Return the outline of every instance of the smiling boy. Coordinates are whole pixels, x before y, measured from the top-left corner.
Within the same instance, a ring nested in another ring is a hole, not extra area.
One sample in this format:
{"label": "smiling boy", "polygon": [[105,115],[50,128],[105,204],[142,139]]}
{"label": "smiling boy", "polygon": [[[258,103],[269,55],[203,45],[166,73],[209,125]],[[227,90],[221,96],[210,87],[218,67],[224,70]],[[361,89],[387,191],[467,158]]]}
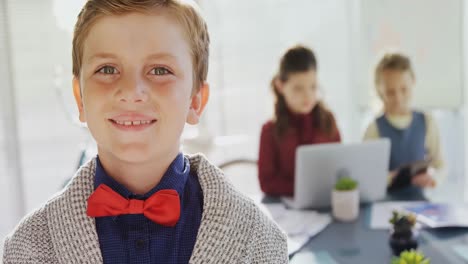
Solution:
{"label": "smiling boy", "polygon": [[193,4],[175,0],[88,0],[78,17],[73,38],[73,89],[79,111],[79,119],[86,123],[97,144],[99,155],[80,168],[70,184],[60,193],[43,206],[24,218],[5,242],[3,263],[288,263],[286,237],[250,200],[239,193],[225,180],[222,171],[208,162],[203,155],[185,156],[180,152],[180,138],[185,124],[197,124],[209,97],[209,86],[206,82],[208,69],[209,36],[205,22]]}

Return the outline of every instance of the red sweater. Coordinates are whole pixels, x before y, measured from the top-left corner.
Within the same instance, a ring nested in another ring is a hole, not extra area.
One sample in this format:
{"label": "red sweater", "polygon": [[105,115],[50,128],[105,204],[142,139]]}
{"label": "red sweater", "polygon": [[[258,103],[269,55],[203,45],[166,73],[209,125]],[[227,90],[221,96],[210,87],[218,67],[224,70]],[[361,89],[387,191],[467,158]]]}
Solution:
{"label": "red sweater", "polygon": [[263,192],[268,195],[279,196],[292,196],[294,192],[295,160],[296,149],[299,145],[337,142],[341,141],[340,135],[334,119],[333,121],[334,133],[328,134],[319,131],[315,128],[310,114],[306,115],[290,115],[290,126],[279,141],[275,135],[275,125],[272,120],[263,125],[261,135],[260,142],[258,166],[258,171],[260,186]]}

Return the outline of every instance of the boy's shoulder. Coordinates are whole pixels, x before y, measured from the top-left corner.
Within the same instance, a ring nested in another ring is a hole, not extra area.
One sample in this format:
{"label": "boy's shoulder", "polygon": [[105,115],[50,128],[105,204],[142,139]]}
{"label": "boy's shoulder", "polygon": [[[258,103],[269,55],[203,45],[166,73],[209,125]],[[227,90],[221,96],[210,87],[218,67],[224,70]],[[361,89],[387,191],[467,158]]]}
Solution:
{"label": "boy's shoulder", "polygon": [[432,113],[428,111],[420,111],[417,113],[420,113],[424,118],[426,122],[427,123],[431,123],[435,122],[434,119],[434,117]]}
{"label": "boy's shoulder", "polygon": [[[76,226],[81,220],[81,227],[91,220],[76,219],[76,212],[84,210],[81,207],[86,204],[87,189],[92,188],[89,182],[92,178],[91,171],[95,165],[95,161],[91,161],[78,170],[70,184],[39,208],[24,217],[12,232],[11,234],[6,237],[4,245],[3,260],[6,263],[58,263],[58,254],[69,245],[67,243],[74,240],[83,242],[83,239],[79,240],[74,239],[77,237],[85,237]],[[69,232],[73,229],[73,235]],[[82,217],[87,217],[84,213]],[[57,248],[58,244],[62,245]]]}
{"label": "boy's shoulder", "polygon": [[197,173],[203,192],[204,201],[203,218],[197,238],[197,242],[194,249],[194,258],[205,256],[206,252],[210,252],[214,255],[219,254],[220,260],[234,263],[241,259],[250,259],[246,262],[263,263],[287,263],[287,244],[285,235],[274,222],[270,220],[252,200],[235,189],[229,181],[225,178],[223,173],[220,169],[213,165],[202,155],[189,156],[191,166]]}
{"label": "boy's shoulder", "polygon": [[53,263],[54,262],[53,246],[51,242],[51,238],[48,227],[45,206],[43,206],[23,218],[11,234],[5,238],[3,253],[3,263],[30,263],[31,260],[37,261],[37,263]]}

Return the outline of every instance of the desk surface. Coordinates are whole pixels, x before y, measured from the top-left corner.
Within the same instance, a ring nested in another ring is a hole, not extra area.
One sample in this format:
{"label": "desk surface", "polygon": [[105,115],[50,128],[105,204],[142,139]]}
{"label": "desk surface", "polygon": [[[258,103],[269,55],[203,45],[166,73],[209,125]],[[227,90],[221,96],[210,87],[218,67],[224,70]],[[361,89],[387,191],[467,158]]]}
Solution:
{"label": "desk surface", "polygon": [[[334,221],[324,230],[308,242],[301,251],[307,250],[314,251],[327,251],[337,263],[342,264],[385,263],[389,263],[391,259],[392,255],[391,249],[388,244],[389,230],[376,230],[370,229],[369,224],[371,209],[371,205],[361,205],[359,217],[357,221],[349,223],[345,223]],[[467,263],[460,257],[454,253],[453,246],[461,244],[468,245],[468,229],[453,228],[443,229],[424,229],[420,231],[419,245],[418,249],[431,259],[431,263],[438,264],[463,264]],[[386,200],[419,200],[424,199],[418,194],[405,192],[393,196],[389,196]],[[262,201],[269,203],[279,201],[271,197],[267,197]]]}
{"label": "desk surface", "polygon": [[[324,230],[315,237],[310,240],[303,250],[319,251],[323,250],[328,252],[337,263],[355,264],[370,263],[388,263],[392,256],[391,249],[388,244],[389,230],[376,230],[370,229],[368,221],[371,207],[372,206],[368,205],[361,208],[360,217],[356,222],[350,223],[333,222]],[[466,263],[458,256],[453,252],[453,246],[463,243],[468,245],[468,230],[464,229],[445,229],[441,230],[421,230],[418,249],[431,259],[431,263],[451,264]]]}

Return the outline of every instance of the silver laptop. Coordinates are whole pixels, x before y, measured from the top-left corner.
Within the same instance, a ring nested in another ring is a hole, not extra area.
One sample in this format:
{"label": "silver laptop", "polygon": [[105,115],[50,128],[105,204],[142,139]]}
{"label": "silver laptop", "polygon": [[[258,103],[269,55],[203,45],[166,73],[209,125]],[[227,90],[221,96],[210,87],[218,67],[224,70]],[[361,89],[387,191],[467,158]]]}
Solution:
{"label": "silver laptop", "polygon": [[329,207],[331,203],[331,193],[337,180],[341,177],[348,176],[358,181],[360,197],[361,202],[371,202],[383,199],[386,194],[387,178],[389,165],[390,151],[390,141],[387,139],[378,139],[380,140],[368,141],[362,143],[348,144],[342,144],[338,143],[334,144],[304,145],[297,148],[296,153],[294,198],[282,198],[283,202],[289,207],[297,209],[318,208],[322,208]]}

